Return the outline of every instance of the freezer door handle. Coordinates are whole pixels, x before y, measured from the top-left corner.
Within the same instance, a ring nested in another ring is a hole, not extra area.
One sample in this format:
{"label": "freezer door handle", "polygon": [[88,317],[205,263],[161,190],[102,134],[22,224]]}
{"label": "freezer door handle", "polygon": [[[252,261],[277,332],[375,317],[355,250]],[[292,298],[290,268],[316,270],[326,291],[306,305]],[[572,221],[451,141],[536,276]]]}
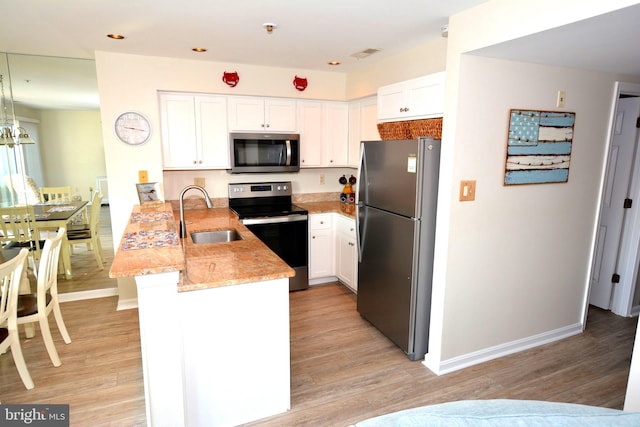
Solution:
{"label": "freezer door handle", "polygon": [[360,209],[364,207],[363,202],[356,203],[355,219],[356,217],[356,239],[358,258],[359,264],[362,260],[362,250],[364,242],[365,233],[364,232],[364,227],[366,220],[366,214],[365,216],[366,209]]}
{"label": "freezer door handle", "polygon": [[[359,264],[362,260],[362,250],[364,242],[364,230],[363,226],[365,220],[364,216],[367,209],[362,209],[365,205],[367,199],[366,190],[366,180],[367,180],[365,156],[365,146],[362,141],[360,144],[360,159],[357,174],[358,191],[356,193],[355,203],[356,207],[355,217],[356,219],[356,239],[358,259]],[[361,213],[363,216],[361,219]]]}

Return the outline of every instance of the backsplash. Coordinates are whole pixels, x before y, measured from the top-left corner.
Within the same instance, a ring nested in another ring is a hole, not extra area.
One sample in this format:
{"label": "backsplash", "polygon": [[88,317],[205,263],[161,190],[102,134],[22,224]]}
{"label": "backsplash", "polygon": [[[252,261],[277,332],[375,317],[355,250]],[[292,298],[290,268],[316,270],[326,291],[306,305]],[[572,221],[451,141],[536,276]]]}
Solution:
{"label": "backsplash", "polygon": [[[325,192],[323,193],[309,193],[293,194],[292,199],[293,203],[329,202],[340,200],[340,192]],[[184,200],[184,210],[195,209],[203,209],[207,207],[203,197],[186,197]],[[228,198],[210,198],[214,208],[227,208],[229,204],[228,202]],[[166,200],[171,203],[173,211],[179,211],[179,200]]]}

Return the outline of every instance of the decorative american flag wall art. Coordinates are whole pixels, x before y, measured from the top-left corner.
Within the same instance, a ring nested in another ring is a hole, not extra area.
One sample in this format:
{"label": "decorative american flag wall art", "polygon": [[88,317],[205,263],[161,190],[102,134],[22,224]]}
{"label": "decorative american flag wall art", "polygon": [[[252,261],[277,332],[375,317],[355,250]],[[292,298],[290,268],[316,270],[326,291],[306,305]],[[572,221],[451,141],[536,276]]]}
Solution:
{"label": "decorative american flag wall art", "polygon": [[505,185],[549,183],[560,183],[568,181],[575,117],[575,113],[525,110],[519,110],[511,109],[510,114],[505,173]]}

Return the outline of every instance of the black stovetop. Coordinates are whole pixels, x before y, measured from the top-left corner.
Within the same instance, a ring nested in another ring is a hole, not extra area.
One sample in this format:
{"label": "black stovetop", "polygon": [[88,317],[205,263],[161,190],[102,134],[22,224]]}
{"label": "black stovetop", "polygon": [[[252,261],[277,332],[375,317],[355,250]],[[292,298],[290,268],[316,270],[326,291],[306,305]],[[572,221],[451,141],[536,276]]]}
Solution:
{"label": "black stovetop", "polygon": [[243,199],[232,202],[230,199],[230,209],[239,216],[239,219],[262,217],[271,217],[292,215],[299,214],[307,214],[308,211],[288,201],[277,201],[270,203],[262,198],[258,200],[254,199]]}

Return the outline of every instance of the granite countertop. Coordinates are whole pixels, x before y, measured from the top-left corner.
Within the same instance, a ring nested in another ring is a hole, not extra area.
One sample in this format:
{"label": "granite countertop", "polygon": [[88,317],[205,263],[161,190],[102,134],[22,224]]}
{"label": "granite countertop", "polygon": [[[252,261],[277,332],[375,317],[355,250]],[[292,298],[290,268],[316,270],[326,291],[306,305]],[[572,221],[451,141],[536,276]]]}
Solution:
{"label": "granite countertop", "polygon": [[350,204],[344,203],[337,201],[330,201],[308,202],[304,201],[302,202],[297,202],[296,204],[301,207],[307,210],[309,214],[326,213],[339,213],[344,215],[350,218],[355,218],[355,204]]}
{"label": "granite countertop", "polygon": [[178,291],[187,291],[291,277],[295,274],[293,270],[247,229],[228,208],[200,209],[185,210],[185,215],[188,231],[208,231],[224,229],[236,229],[243,239],[226,243],[194,244],[189,236],[184,239],[177,238],[178,232],[179,214],[174,212],[170,203],[151,206],[135,206],[115,256],[110,272],[110,277],[115,278],[176,271],[181,271]]}
{"label": "granite countertop", "polygon": [[[226,243],[194,244],[190,236],[180,240],[178,236],[179,213],[173,209],[172,202],[158,204],[134,206],[127,226],[120,242],[109,273],[110,278],[116,278],[181,271],[178,291],[186,291],[218,287],[290,277],[296,273],[247,229],[227,207],[209,209],[199,208],[184,210],[188,232],[235,229],[243,239]],[[337,201],[304,201],[295,203],[308,210],[310,214],[319,213],[340,213],[351,218],[355,218],[355,206]]]}

